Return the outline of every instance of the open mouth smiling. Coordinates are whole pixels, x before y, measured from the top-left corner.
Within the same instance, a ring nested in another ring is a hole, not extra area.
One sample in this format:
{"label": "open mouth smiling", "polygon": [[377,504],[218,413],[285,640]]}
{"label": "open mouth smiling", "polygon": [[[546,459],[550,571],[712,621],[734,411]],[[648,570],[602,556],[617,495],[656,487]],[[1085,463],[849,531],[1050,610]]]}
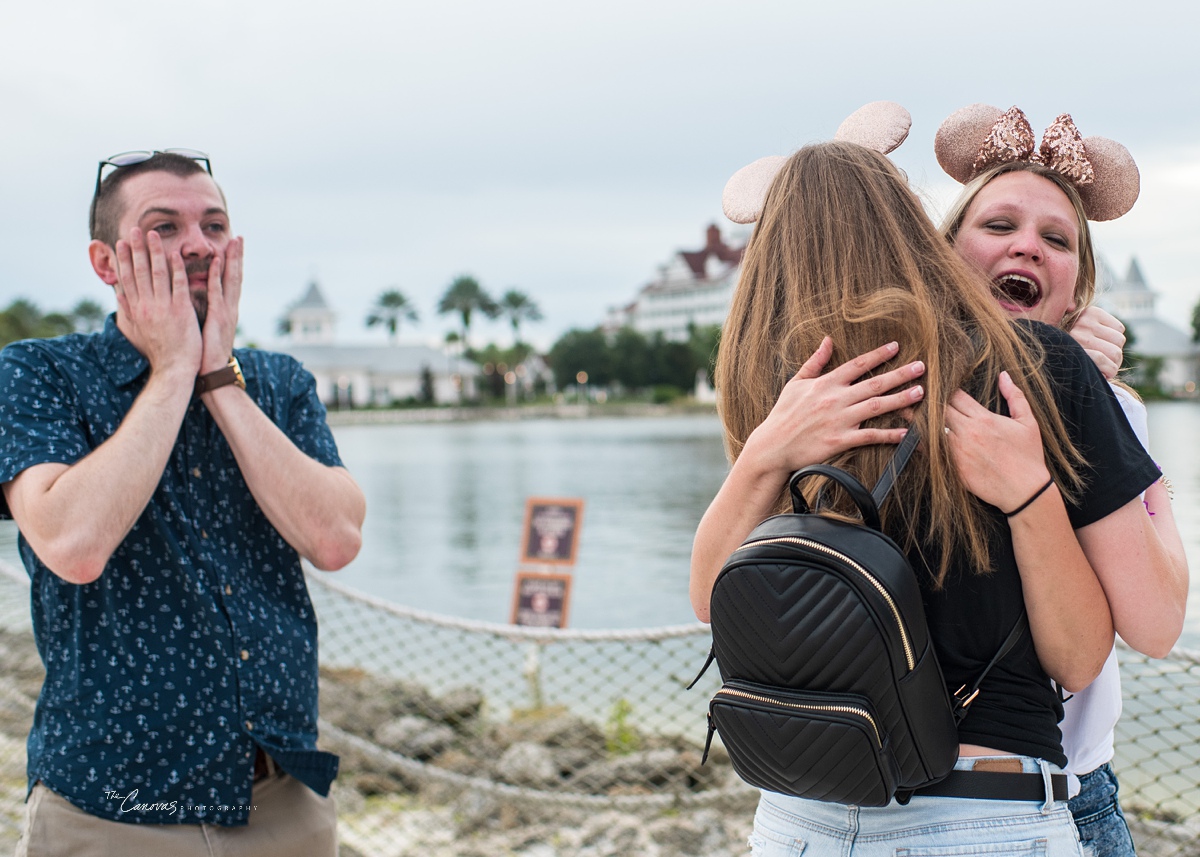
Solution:
{"label": "open mouth smiling", "polygon": [[1002,302],[1014,305],[1021,308],[1030,309],[1037,306],[1041,299],[1041,289],[1037,282],[1027,277],[1017,274],[1006,274],[996,278],[993,282],[993,291]]}

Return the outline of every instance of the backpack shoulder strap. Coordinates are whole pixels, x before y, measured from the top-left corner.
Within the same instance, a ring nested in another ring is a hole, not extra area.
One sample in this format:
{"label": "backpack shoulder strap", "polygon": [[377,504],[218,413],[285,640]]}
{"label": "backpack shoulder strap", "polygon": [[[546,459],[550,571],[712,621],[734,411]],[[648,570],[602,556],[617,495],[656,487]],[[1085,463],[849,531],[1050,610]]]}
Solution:
{"label": "backpack shoulder strap", "polygon": [[880,508],[893,487],[895,481],[905,467],[919,443],[920,436],[916,426],[910,426],[906,435],[895,451],[892,459],[884,470],[871,493],[877,508]]}
{"label": "backpack shoulder strap", "polygon": [[1027,613],[1023,610],[1002,645],[987,665],[977,677],[969,690],[965,684],[953,694],[953,711],[956,724],[962,723],[968,713],[968,708],[980,692],[979,688],[983,680],[997,662],[1010,652],[1023,635],[1029,629]]}
{"label": "backpack shoulder strap", "polygon": [[[965,684],[953,694],[954,702],[953,708],[956,723],[961,723],[967,715],[969,706],[979,694],[979,688],[986,676],[1000,659],[1008,654],[1029,628],[1027,615],[1023,609],[1005,640],[990,661],[979,674],[969,690]],[[920,440],[919,433],[915,425],[910,427],[904,438],[897,448],[892,459],[884,470],[871,493],[877,508],[881,506],[893,487],[895,481],[910,459]]]}

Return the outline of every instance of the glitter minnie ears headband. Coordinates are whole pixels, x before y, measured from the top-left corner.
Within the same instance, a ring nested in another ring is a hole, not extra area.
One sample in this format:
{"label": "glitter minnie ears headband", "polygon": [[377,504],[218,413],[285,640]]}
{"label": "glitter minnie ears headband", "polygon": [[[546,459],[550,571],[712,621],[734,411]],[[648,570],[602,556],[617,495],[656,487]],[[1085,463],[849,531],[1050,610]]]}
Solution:
{"label": "glitter minnie ears headband", "polygon": [[[839,128],[833,139],[858,144],[886,154],[896,149],[907,137],[911,124],[911,116],[905,108],[893,102],[877,101],[863,106],[848,117]],[[722,198],[723,211],[735,223],[746,224],[756,222],[761,214],[769,188],[788,157],[776,155],[762,158],[737,171],[726,184]]]}
{"label": "glitter minnie ears headband", "polygon": [[1036,145],[1034,133],[1024,113],[1014,106],[1005,112],[989,105],[975,104],[956,111],[943,122],[935,136],[935,151],[938,162],[951,177],[964,184],[992,166],[1018,161],[1039,163],[1063,176],[1079,192],[1088,220],[1105,221],[1119,218],[1132,208],[1140,192],[1140,176],[1133,158],[1125,147],[1110,139],[1094,136],[1083,139],[1069,114],[1060,114],[1046,131],[1040,145]]}

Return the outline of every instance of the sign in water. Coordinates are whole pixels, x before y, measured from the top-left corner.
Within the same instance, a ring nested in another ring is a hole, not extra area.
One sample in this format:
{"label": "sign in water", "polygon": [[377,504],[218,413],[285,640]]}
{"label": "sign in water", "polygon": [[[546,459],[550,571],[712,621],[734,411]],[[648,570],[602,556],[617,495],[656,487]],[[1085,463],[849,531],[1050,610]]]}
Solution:
{"label": "sign in water", "polygon": [[576,562],[584,501],[577,498],[532,498],[527,501],[520,560],[524,564],[544,564],[574,566]]}
{"label": "sign in water", "polygon": [[551,573],[549,569],[574,566],[577,558],[584,502],[582,498],[547,498],[537,497],[526,500],[521,543],[520,559],[525,568],[518,570],[514,586],[513,604],[510,623],[525,626],[563,628],[567,625],[572,577],[571,572]]}
{"label": "sign in water", "polygon": [[566,628],[572,575],[565,573],[554,573],[519,571],[516,576],[511,623],[524,626],[556,628]]}

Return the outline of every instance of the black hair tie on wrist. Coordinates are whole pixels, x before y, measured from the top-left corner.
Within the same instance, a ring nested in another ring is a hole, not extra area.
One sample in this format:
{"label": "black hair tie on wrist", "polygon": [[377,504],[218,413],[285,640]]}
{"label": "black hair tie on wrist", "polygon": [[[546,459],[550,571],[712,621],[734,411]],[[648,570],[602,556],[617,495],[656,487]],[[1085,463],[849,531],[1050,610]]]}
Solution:
{"label": "black hair tie on wrist", "polygon": [[1052,477],[1027,500],[1014,510],[1008,513],[1004,513],[1006,518],[1011,518],[1018,514],[1027,508],[1055,483]]}

